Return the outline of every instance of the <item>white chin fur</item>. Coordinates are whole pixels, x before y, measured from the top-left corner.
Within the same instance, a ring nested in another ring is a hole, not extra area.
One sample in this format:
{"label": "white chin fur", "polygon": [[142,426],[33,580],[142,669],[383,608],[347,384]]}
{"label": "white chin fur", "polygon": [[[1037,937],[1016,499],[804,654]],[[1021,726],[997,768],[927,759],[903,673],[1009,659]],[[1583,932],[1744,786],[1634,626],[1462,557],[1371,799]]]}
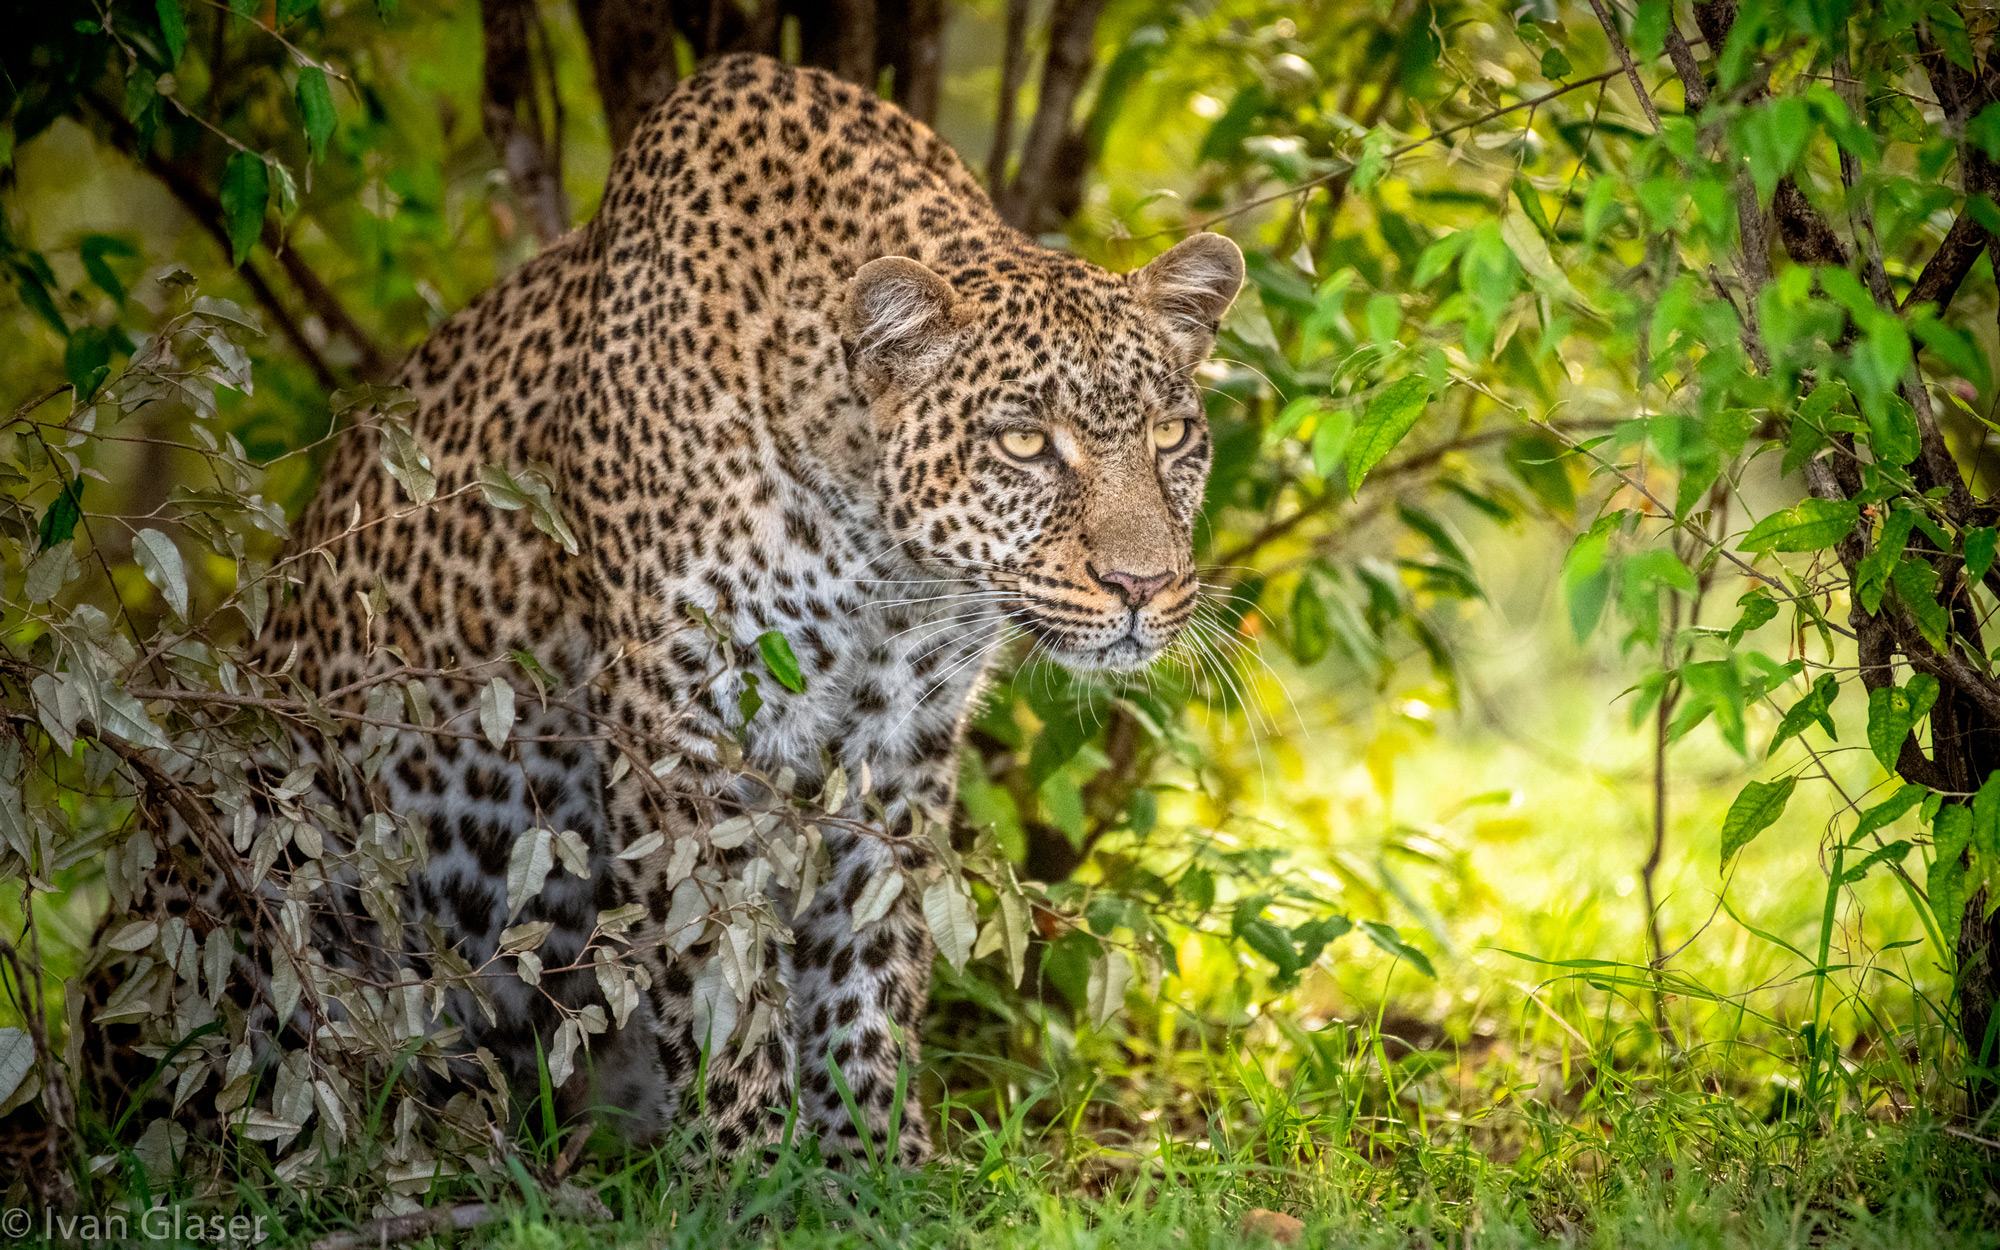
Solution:
{"label": "white chin fur", "polygon": [[1127,636],[1105,646],[1086,651],[1057,650],[1053,657],[1066,668],[1076,672],[1130,672],[1143,668],[1155,658],[1159,648],[1147,647],[1134,638]]}

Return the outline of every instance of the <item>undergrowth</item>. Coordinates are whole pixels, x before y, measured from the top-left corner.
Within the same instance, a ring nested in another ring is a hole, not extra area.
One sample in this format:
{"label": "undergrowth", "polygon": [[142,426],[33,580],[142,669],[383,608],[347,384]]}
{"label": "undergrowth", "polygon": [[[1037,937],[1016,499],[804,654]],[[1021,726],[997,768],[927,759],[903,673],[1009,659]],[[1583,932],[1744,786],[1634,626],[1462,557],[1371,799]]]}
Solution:
{"label": "undergrowth", "polygon": [[[1269,1211],[1297,1218],[1282,1236],[1307,1246],[1843,1247],[2000,1246],[2000,1149],[1941,1117],[1916,1033],[1900,1048],[1862,1039],[1840,1065],[1841,1080],[1817,1087],[1785,1077],[1784,1055],[1812,1049],[1783,1030],[1669,1047],[1638,1014],[1644,1002],[1562,974],[1538,989],[1535,1008],[1500,1030],[1492,1018],[1457,1042],[1443,1033],[1412,1041],[1392,1014],[1307,1028],[1264,1021],[1214,1038],[1184,1037],[1170,1090],[1146,1064],[1111,1076],[1091,1045],[1067,1046],[1049,1015],[1045,1068],[934,1048],[924,1075],[945,1125],[937,1160],[914,1171],[877,1162],[894,1156],[872,1141],[865,1158],[829,1163],[804,1136],[729,1161],[685,1135],[642,1153],[619,1153],[602,1132],[590,1149],[532,1104],[502,1173],[439,1180],[417,1198],[431,1213],[454,1212],[466,1227],[420,1235],[416,1244],[510,1247],[933,1246],[1027,1247],[1236,1246],[1272,1241]],[[271,1184],[257,1146],[245,1143],[232,1160],[236,1185],[151,1184],[140,1158],[124,1156],[127,1204],[187,1203],[183,1222],[226,1213],[260,1217],[274,1244],[373,1245],[383,1240],[361,1184],[309,1190]],[[1591,1009],[1557,1021],[1569,1047],[1544,1046],[1536,1017],[1554,1017],[1552,1002]],[[1745,1052],[1763,1052],[1775,1079],[1749,1080]]]}

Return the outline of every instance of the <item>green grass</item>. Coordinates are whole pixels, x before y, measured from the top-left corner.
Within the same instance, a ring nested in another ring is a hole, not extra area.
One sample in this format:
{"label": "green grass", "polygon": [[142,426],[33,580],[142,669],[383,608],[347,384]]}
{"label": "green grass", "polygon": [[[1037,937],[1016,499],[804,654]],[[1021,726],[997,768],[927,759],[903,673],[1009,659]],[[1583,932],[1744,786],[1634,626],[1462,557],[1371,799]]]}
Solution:
{"label": "green grass", "polygon": [[[771,1158],[714,1164],[684,1142],[613,1166],[592,1165],[561,1189],[534,1184],[525,1166],[486,1189],[466,1186],[451,1199],[489,1201],[505,1211],[495,1223],[432,1243],[524,1248],[785,1246],[1203,1247],[1256,1244],[1242,1229],[1245,1213],[1261,1206],[1301,1217],[1308,1246],[1586,1246],[1636,1250],[1645,1247],[1985,1247],[2000,1244],[1980,1149],[1918,1122],[1887,1127],[1853,1120],[1805,1145],[1791,1129],[1748,1119],[1729,1101],[1672,1093],[1603,1108],[1613,1118],[1601,1134],[1555,1129],[1532,1109],[1517,1113],[1541,1145],[1502,1165],[1464,1142],[1404,1131],[1374,1134],[1360,1150],[1330,1145],[1277,1161],[1256,1137],[1257,1116],[1214,1121],[1210,1140],[1133,1142],[1134,1149],[1071,1162],[1060,1132],[978,1129],[954,1136],[950,1157],[921,1170],[825,1167],[809,1152],[781,1149]],[[281,1240],[303,1242],[364,1216],[332,1193],[264,1209]],[[591,1216],[576,1213],[586,1192],[603,1208]]]}

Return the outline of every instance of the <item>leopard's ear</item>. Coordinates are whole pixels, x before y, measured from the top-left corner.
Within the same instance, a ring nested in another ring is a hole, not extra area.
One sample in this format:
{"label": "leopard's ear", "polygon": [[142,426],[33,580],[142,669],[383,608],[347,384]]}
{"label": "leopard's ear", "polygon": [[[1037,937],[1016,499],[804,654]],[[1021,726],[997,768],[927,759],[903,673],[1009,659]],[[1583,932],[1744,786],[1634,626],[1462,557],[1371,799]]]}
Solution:
{"label": "leopard's ear", "polygon": [[1189,362],[1204,358],[1212,346],[1219,323],[1237,294],[1245,277],[1245,264],[1239,247],[1225,235],[1203,232],[1190,236],[1131,275],[1131,282],[1142,300],[1158,315],[1171,342]]}
{"label": "leopard's ear", "polygon": [[946,280],[914,259],[885,256],[862,265],[851,281],[842,327],[866,384],[873,388],[891,379],[906,385],[927,375],[947,354],[960,326],[957,294]]}

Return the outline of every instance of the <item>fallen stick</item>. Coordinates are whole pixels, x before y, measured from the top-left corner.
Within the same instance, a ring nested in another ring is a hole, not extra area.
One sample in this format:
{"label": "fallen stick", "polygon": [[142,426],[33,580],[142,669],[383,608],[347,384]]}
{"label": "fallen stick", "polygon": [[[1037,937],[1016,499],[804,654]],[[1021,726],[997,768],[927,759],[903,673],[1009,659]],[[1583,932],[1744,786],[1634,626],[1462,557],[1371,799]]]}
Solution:
{"label": "fallen stick", "polygon": [[506,1210],[496,1205],[484,1203],[468,1203],[449,1207],[436,1208],[404,1215],[374,1219],[357,1229],[330,1234],[312,1243],[311,1250],[362,1250],[412,1240],[447,1230],[467,1230],[503,1218]]}

